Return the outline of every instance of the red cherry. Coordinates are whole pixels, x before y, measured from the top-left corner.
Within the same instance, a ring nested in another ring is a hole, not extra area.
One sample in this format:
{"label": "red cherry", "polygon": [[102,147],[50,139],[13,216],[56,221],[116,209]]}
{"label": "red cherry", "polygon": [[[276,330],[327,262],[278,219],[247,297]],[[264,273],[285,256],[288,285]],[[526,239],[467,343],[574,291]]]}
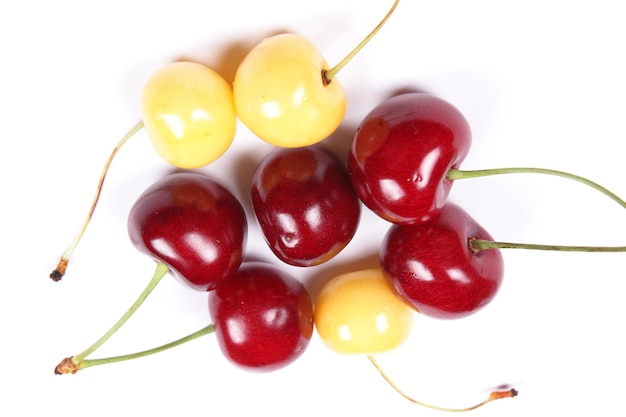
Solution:
{"label": "red cherry", "polygon": [[445,178],[450,168],[457,168],[466,156],[471,145],[471,133],[469,125],[459,110],[446,101],[426,93],[407,93],[390,98],[373,109],[360,124],[351,145],[348,161],[348,168],[355,190],[365,205],[381,217],[394,223],[415,224],[427,221],[444,205],[453,182]]}
{"label": "red cherry", "polygon": [[355,234],[360,218],[360,202],[352,186],[345,166],[338,157],[321,147],[314,145],[301,148],[277,149],[264,158],[258,166],[252,178],[251,194],[255,213],[267,243],[278,258],[289,264],[299,266],[310,266],[320,264],[332,258],[346,246]]}
{"label": "red cherry", "polygon": [[214,326],[217,339],[224,355],[233,362],[249,370],[270,371],[283,367],[294,361],[306,350],[313,332],[313,309],[311,299],[303,284],[290,275],[274,266],[258,262],[249,262],[243,264],[234,276],[224,281],[213,291],[209,294],[209,310]]}
{"label": "red cherry", "polygon": [[185,172],[172,174],[156,182],[141,195],[131,209],[128,222],[128,231],[132,242],[138,250],[167,265],[175,276],[194,289],[207,291],[214,289],[219,281],[234,273],[241,264],[247,233],[247,223],[244,211],[238,200],[225,188],[211,179],[198,173]]}
{"label": "red cherry", "polygon": [[503,259],[499,249],[480,250],[475,252],[470,248],[469,241],[473,239],[493,240],[485,230],[461,208],[448,202],[437,215],[429,222],[418,225],[392,225],[384,239],[380,255],[381,263],[386,279],[397,295],[423,314],[440,318],[460,318],[474,313],[489,303],[494,297],[501,285],[504,270]]}

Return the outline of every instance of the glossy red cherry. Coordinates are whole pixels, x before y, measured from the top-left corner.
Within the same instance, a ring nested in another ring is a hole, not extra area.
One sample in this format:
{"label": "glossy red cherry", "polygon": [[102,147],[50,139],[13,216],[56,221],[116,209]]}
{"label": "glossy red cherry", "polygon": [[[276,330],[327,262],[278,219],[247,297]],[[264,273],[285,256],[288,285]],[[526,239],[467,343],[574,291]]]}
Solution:
{"label": "glossy red cherry", "polygon": [[215,329],[215,333],[222,351],[227,358],[236,364],[250,370],[271,371],[286,366],[302,355],[308,346],[313,332],[313,309],[311,299],[303,284],[287,273],[272,265],[258,262],[245,262],[235,275],[221,283],[213,292],[209,293],[209,310]]}
{"label": "glossy red cherry", "polygon": [[346,246],[355,234],[359,222],[361,206],[359,199],[353,189],[345,166],[338,157],[329,151],[316,145],[301,148],[277,149],[264,158],[256,169],[252,179],[251,193],[255,213],[267,243],[278,258],[289,264],[299,266],[308,266],[320,264],[332,258]]}
{"label": "glossy red cherry", "polygon": [[399,297],[425,315],[441,318],[460,318],[474,313],[489,303],[495,296],[502,283],[504,269],[502,256],[498,248],[473,252],[468,242],[473,239],[493,240],[489,234],[461,208],[448,202],[431,221],[420,225],[392,225],[384,239],[380,256],[381,264],[387,281]]}
{"label": "glossy red cherry", "polygon": [[459,110],[446,101],[426,93],[406,93],[386,100],[371,111],[360,124],[351,145],[348,161],[348,168],[355,190],[366,206],[383,218],[394,223],[415,224],[427,221],[444,205],[453,182],[445,178],[450,168],[457,168],[466,156],[471,145],[471,133],[469,125]]}
{"label": "glossy red cherry", "polygon": [[138,250],[167,265],[175,276],[194,289],[207,291],[214,289],[217,283],[235,272],[241,263],[247,234],[247,223],[244,211],[238,200],[225,188],[213,180],[199,173],[185,172],[166,176],[149,187],[138,199],[131,210],[128,221],[128,231],[132,242]]}

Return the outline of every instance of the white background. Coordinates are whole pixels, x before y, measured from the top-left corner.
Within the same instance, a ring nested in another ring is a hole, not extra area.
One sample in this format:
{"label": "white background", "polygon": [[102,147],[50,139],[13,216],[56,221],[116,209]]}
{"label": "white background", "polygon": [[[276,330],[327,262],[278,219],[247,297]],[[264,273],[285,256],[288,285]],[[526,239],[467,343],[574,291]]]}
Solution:
{"label": "white background", "polygon": [[[411,404],[393,391],[364,357],[348,357],[329,352],[315,335],[306,354],[287,368],[271,374],[248,374],[226,362],[212,335],[150,358],[87,369],[74,375],[54,376],[53,369],[62,358],[80,352],[99,337],[129,307],[153,274],[153,262],[133,248],[126,234],[126,217],[137,195],[171,169],[155,153],[143,131],[126,144],[113,163],[96,214],[61,283],[53,283],[47,277],[86,216],[103,165],[114,145],[139,119],[139,98],[144,81],[161,65],[182,58],[209,64],[230,80],[242,55],[264,37],[284,30],[300,33],[315,43],[331,65],[341,59],[384,15],[391,1],[218,1],[200,0],[86,2],[59,0],[3,2],[0,8],[0,90],[2,275],[0,310],[2,360],[0,414],[8,416],[45,415],[83,416],[170,415],[189,416],[263,414],[279,415],[443,415]],[[623,169],[626,107],[626,27],[620,2],[444,0],[428,1],[403,0],[383,31],[337,76],[347,92],[348,110],[344,125],[325,145],[344,156],[353,130],[369,110],[398,89],[416,89],[438,95],[459,107],[473,128],[474,143],[463,169],[527,166],[559,169],[586,176],[626,197]],[[519,398],[495,402],[470,414],[477,416],[565,415],[577,411],[584,415],[624,415],[622,396],[626,385],[623,299],[625,291],[624,254],[573,254],[507,250],[505,284],[491,305],[470,318],[450,322],[418,317],[410,341],[377,359],[400,388],[418,399],[441,405],[466,406],[480,400],[501,383],[518,388]],[[626,212],[614,202],[583,185],[556,178],[522,175],[458,181],[450,195],[498,239],[523,242],[606,245],[626,245]],[[194,292],[166,277],[138,313],[94,357],[109,356],[149,348],[188,334],[208,323],[206,294]],[[335,272],[371,265],[387,225],[364,211],[361,228],[350,246],[329,264],[309,269],[285,267],[314,290]],[[229,187],[249,209],[248,181],[255,164],[270,148],[240,125],[233,147],[217,162],[201,170]],[[249,254],[276,264],[250,216]]]}

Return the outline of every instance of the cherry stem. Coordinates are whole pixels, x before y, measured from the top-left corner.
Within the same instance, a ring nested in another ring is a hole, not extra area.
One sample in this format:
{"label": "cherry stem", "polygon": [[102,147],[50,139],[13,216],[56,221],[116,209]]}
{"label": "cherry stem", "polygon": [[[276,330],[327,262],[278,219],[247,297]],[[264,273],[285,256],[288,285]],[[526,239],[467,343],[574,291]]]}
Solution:
{"label": "cherry stem", "polygon": [[435,410],[449,412],[465,412],[474,410],[491,402],[499,399],[508,398],[512,398],[518,395],[517,390],[511,388],[511,389],[504,391],[495,391],[491,392],[488,398],[472,406],[463,408],[451,408],[436,406],[419,401],[409,396],[402,391],[397,386],[386,374],[372,355],[366,355],[370,361],[390,386],[397,392],[406,399],[417,405]]}
{"label": "cherry stem", "polygon": [[73,362],[74,368],[62,368],[63,361],[55,370],[55,374],[71,373],[75,373],[79,370],[87,368],[92,366],[108,364],[136,359],[162,352],[194,340],[209,334],[214,333],[215,329],[213,324],[209,324],[203,328],[186,336],[166,344],[150,349],[130,354],[98,359],[84,359],[74,364]]}
{"label": "cherry stem", "polygon": [[124,325],[128,320],[138,309],[154,289],[161,280],[169,271],[169,267],[162,262],[158,262],[154,274],[146,287],[130,308],[126,312],[107,332],[94,343],[80,354],[65,359],[59,364],[55,370],[57,374],[72,372],[72,370],[66,370],[76,366],[84,361],[86,357],[93,353]]}
{"label": "cherry stem", "polygon": [[564,178],[576,181],[584,184],[604,194],[626,209],[626,202],[614,193],[602,186],[586,178],[573,174],[557,170],[538,168],[518,167],[520,168],[500,168],[477,170],[465,171],[454,169],[450,169],[447,174],[447,180],[455,180],[481,177],[504,174],[530,173],[550,175]]}
{"label": "cherry stem", "polygon": [[558,245],[534,244],[507,242],[498,242],[472,238],[469,241],[469,245],[472,251],[475,252],[488,249],[507,249],[505,248],[518,249],[539,250],[552,251],[581,252],[626,252],[626,246],[580,246]]}
{"label": "cherry stem", "polygon": [[[562,171],[540,168],[519,167],[517,168],[500,168],[477,170],[465,171],[454,169],[450,169],[447,174],[447,180],[455,180],[473,178],[504,174],[528,173],[550,175],[564,178],[576,181],[586,185],[602,193],[617,203],[624,208],[626,208],[626,202],[614,193],[599,184],[581,176]],[[500,249],[505,248],[556,251],[583,252],[626,252],[626,247],[620,246],[606,247],[608,246],[581,246],[559,245],[534,244],[505,242],[497,242],[473,238],[469,240],[470,249],[475,252],[488,249]]]}
{"label": "cherry stem", "polygon": [[393,13],[399,3],[399,0],[395,0],[393,4],[385,16],[381,21],[359,44],[335,66],[328,70],[322,70],[322,78],[324,85],[328,85],[340,70],[368,43],[385,24]]}
{"label": "cherry stem", "polygon": [[144,126],[143,121],[140,121],[120,140],[111,153],[103,169],[94,198],[86,219],[74,240],[62,256],[55,270],[53,270],[49,276],[53,281],[57,282],[61,280],[65,274],[70,258],[76,247],[84,234],[89,223],[92,217],[99,199],[104,182],[110,166],[114,157],[122,146]]}

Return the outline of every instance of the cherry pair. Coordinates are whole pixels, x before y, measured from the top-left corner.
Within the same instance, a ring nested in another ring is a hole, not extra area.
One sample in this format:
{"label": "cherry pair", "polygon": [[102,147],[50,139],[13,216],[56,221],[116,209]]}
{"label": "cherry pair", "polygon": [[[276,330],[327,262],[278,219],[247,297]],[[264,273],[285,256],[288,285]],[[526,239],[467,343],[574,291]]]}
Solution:
{"label": "cherry pair", "polygon": [[499,248],[514,248],[579,251],[625,251],[623,247],[578,247],[497,242],[460,207],[447,202],[454,180],[490,175],[517,173],[529,173],[553,175],[577,181],[596,189],[626,208],[624,201],[600,185],[579,176],[555,170],[535,168],[507,168],[473,171],[460,171],[459,167],[468,153],[471,143],[471,132],[468,122],[457,108],[440,98],[424,93],[407,93],[390,98],[372,110],[361,123],[351,144],[348,162],[349,173],[356,192],[365,205],[382,218],[393,224],[385,237],[380,255],[381,264],[388,282],[397,295],[423,314],[441,318],[459,318],[474,313],[491,301],[502,283],[503,263]]}
{"label": "cherry pair", "polygon": [[[72,373],[89,366],[125,360],[154,353],[215,331],[221,349],[227,358],[244,368],[267,371],[278,369],[290,363],[302,354],[310,341],[313,329],[313,311],[311,299],[303,284],[290,275],[269,264],[243,261],[247,229],[245,213],[239,201],[223,186],[201,174],[186,172],[170,175],[153,184],[138,198],[129,215],[128,229],[131,240],[138,249],[155,260],[157,264],[155,273],[149,284],[126,314],[94,344],[78,355],[64,359],[55,370],[56,374]],[[180,340],[149,351],[114,358],[94,359],[87,358],[107,340],[130,318],[160,281],[169,272],[194,290],[208,291],[208,305],[213,324]]]}

